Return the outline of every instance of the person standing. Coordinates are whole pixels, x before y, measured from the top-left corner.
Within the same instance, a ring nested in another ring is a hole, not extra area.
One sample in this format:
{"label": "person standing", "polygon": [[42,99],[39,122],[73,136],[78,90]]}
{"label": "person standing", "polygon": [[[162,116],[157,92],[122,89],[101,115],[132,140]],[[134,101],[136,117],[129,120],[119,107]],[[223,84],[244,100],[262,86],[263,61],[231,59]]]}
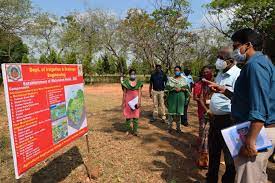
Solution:
{"label": "person standing", "polygon": [[157,118],[159,114],[160,115],[163,122],[165,122],[166,118],[165,111],[164,92],[165,86],[167,81],[167,77],[165,73],[162,70],[161,65],[156,65],[156,67],[154,73],[151,75],[150,80],[149,92],[150,96],[153,100],[154,105],[153,114],[151,119],[150,122],[154,122]]}
{"label": "person standing", "polygon": [[[219,168],[220,164],[221,153],[223,150],[226,169],[224,174],[222,177],[222,183],[233,183],[235,178],[236,173],[233,159],[228,149],[221,133],[222,129],[232,126],[234,123],[231,117],[231,100],[222,94],[218,93],[214,93],[211,98],[209,107],[210,109],[209,113],[211,117],[208,141],[209,153],[209,163],[207,179],[207,183],[217,183],[218,181]],[[235,62],[232,56],[232,49],[228,48],[224,48],[219,51],[218,56],[216,63],[216,68],[219,72],[215,80],[217,84],[227,87],[229,90],[233,91],[234,89],[235,83],[240,73],[240,69],[235,65]]]}
{"label": "person standing", "polygon": [[184,107],[189,99],[188,99],[190,94],[188,86],[185,79],[181,75],[181,67],[177,65],[174,69],[174,73],[175,75],[174,77],[170,77],[168,81],[166,86],[166,90],[168,93],[167,102],[168,100],[168,111],[169,115],[168,124],[168,130],[170,134],[172,130],[172,124],[173,120],[176,120],[177,128],[177,133],[181,132],[180,126],[181,122],[181,118],[180,116],[184,114]]}
{"label": "person standing", "polygon": [[[192,93],[192,91],[194,84],[193,77],[191,75],[191,69],[187,66],[185,66],[184,71],[182,74],[182,78],[183,76],[186,80],[187,84],[189,88],[189,92]],[[185,126],[188,126],[189,125],[188,118],[188,106],[190,101],[190,97],[187,103],[185,107],[184,105],[184,115],[181,116],[181,124]]]}
{"label": "person standing", "polygon": [[[123,113],[126,119],[125,125],[126,127],[126,135],[128,135],[132,132],[134,136],[137,136],[138,124],[138,120],[140,115],[141,99],[141,90],[143,86],[143,84],[141,81],[137,81],[136,76],[136,72],[134,69],[130,69],[129,73],[130,77],[130,79],[126,79],[122,82],[123,92],[122,105]],[[130,101],[134,101],[135,99],[138,103],[134,106],[130,106],[129,103]],[[133,130],[131,127],[131,120],[133,123]]]}
{"label": "person standing", "polygon": [[[208,82],[209,86],[215,91],[223,94],[229,98],[231,98],[232,103],[231,110],[232,116],[236,123],[241,123],[247,121],[251,121],[250,127],[244,141],[243,145],[240,150],[239,155],[234,160],[236,171],[236,176],[235,183],[266,183],[268,178],[266,171],[268,159],[273,152],[275,141],[275,70],[274,66],[267,56],[262,53],[262,42],[261,35],[249,28],[245,28],[237,31],[232,35],[231,40],[233,41],[234,55],[235,60],[241,62],[245,62],[245,64],[241,71],[240,75],[235,84],[234,93],[225,87],[214,83]],[[272,141],[273,147],[271,148],[259,151],[256,150],[256,140],[260,131],[264,126],[268,138]]]}
{"label": "person standing", "polygon": [[209,105],[210,101],[211,91],[207,84],[202,81],[202,77],[208,80],[213,80],[213,74],[212,67],[210,66],[204,66],[201,70],[200,75],[200,79],[199,81],[195,83],[193,94],[193,98],[196,102],[197,101],[199,125],[198,149],[198,153],[197,166],[201,168],[207,168],[208,166],[208,139],[209,123],[208,116],[207,112],[209,112]]}

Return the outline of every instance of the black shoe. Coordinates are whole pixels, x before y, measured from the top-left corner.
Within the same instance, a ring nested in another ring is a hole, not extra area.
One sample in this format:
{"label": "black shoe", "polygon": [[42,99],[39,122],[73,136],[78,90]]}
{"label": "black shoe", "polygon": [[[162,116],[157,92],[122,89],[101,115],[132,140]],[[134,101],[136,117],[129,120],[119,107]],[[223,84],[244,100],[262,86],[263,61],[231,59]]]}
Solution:
{"label": "black shoe", "polygon": [[189,126],[189,123],[187,122],[182,122],[181,124],[187,127]]}

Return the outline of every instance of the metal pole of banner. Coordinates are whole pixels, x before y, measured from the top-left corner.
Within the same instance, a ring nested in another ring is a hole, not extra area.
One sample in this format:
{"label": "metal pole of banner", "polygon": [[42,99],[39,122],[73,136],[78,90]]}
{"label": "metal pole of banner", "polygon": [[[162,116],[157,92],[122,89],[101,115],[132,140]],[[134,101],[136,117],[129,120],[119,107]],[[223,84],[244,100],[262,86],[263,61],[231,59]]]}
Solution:
{"label": "metal pole of banner", "polygon": [[[88,132],[85,136],[86,138],[87,152],[88,152],[87,155],[87,164],[89,161],[89,155],[90,151],[89,140]],[[85,162],[83,162],[86,170],[87,172],[87,174],[90,181],[92,179],[89,167],[87,166]]]}
{"label": "metal pole of banner", "polygon": [[89,140],[88,133],[84,136],[86,136],[86,141],[87,149],[88,153],[90,153]]}

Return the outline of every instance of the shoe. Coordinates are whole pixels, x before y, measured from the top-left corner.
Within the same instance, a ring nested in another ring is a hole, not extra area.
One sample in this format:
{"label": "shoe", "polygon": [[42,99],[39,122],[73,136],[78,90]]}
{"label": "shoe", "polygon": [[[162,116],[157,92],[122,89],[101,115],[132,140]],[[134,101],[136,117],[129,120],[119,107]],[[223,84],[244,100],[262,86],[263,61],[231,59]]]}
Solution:
{"label": "shoe", "polygon": [[139,137],[138,133],[136,131],[135,133],[134,131],[133,136]]}
{"label": "shoe", "polygon": [[273,163],[275,163],[275,155],[274,153],[271,157],[270,155],[269,161]]}
{"label": "shoe", "polygon": [[151,122],[155,122],[157,120],[155,118],[151,118],[150,121]]}
{"label": "shoe", "polygon": [[187,127],[189,126],[189,123],[187,122],[182,122],[182,126],[183,125]]}
{"label": "shoe", "polygon": [[128,130],[125,134],[126,136],[130,136],[128,135],[130,134]]}

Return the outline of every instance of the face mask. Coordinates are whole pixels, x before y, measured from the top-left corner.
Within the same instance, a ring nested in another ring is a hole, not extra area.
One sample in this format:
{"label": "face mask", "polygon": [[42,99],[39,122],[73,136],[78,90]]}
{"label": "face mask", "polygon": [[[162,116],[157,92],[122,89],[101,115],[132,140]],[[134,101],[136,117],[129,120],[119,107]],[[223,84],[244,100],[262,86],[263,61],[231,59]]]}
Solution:
{"label": "face mask", "polygon": [[211,80],[212,78],[212,73],[211,72],[209,73],[204,75],[203,77],[207,80]]}
{"label": "face mask", "polygon": [[136,75],[135,74],[131,74],[130,76],[130,80],[133,81],[136,79]]}
{"label": "face mask", "polygon": [[240,48],[236,49],[233,51],[233,58],[238,62],[245,62],[246,58],[246,54],[241,54],[240,52]]}
{"label": "face mask", "polygon": [[175,71],[175,76],[180,76],[181,74],[181,72],[177,71],[176,73]]}
{"label": "face mask", "polygon": [[224,70],[227,66],[227,63],[223,60],[218,58],[215,64],[216,68],[216,69],[220,70]]}

